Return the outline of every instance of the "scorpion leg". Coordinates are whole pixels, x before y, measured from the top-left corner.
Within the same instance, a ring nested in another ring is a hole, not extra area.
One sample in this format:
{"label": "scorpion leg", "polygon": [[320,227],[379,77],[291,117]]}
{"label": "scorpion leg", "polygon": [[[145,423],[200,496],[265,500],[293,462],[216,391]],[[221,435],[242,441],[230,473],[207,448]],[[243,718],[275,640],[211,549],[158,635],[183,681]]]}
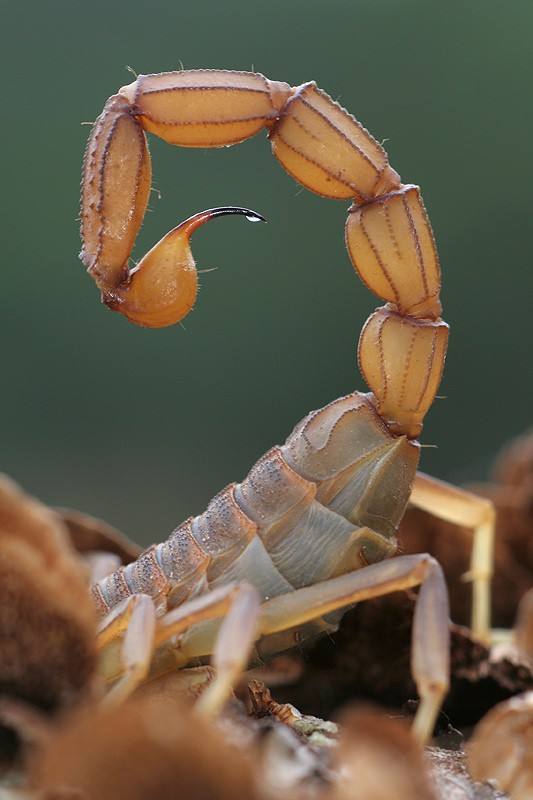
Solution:
{"label": "scorpion leg", "polygon": [[451,523],[471,528],[473,532],[473,538],[470,571],[462,578],[473,582],[472,620],[471,627],[473,632],[484,641],[488,641],[490,636],[490,584],[493,573],[493,558],[495,527],[495,510],[492,502],[417,471],[410,501],[413,505]]}
{"label": "scorpion leg", "polygon": [[[156,621],[156,608],[153,599],[144,594],[135,594],[116,607],[103,621],[97,636],[97,647],[101,650],[102,664],[106,682],[116,681],[111,690],[106,694],[104,702],[111,705],[118,704],[127,698],[132,692],[148,675],[153,650]],[[113,658],[115,652],[112,645],[116,643],[119,647],[119,659]]]}
{"label": "scorpion leg", "polygon": [[[154,678],[189,662],[194,658],[212,654],[211,663],[215,670],[215,679],[202,694],[195,707],[197,713],[204,717],[214,716],[226,701],[235,682],[248,665],[253,644],[256,639],[260,605],[259,593],[249,582],[239,582],[217,587],[205,595],[201,595],[172,610],[159,620],[155,640],[156,652],[150,675]],[[189,631],[193,632],[189,638]]]}
{"label": "scorpion leg", "polygon": [[227,699],[232,687],[247,668],[253,644],[257,635],[257,629],[260,612],[260,605],[258,593],[250,584],[240,584],[230,610],[219,629],[211,662],[216,671],[215,679],[202,694],[195,707],[195,712],[205,717],[213,716],[222,706]]}
{"label": "scorpion leg", "polygon": [[[118,606],[104,619],[96,641],[102,652],[104,680],[115,684],[105,697],[106,704],[118,704],[128,697],[148,676],[155,677],[176,667],[176,661],[188,662],[191,656],[188,652],[185,657],[179,641],[168,642],[171,638],[178,637],[194,626],[205,646],[196,646],[202,653],[214,653],[212,662],[216,672],[215,680],[206,690],[198,704],[198,713],[204,716],[212,716],[218,711],[227,698],[234,682],[247,665],[256,634],[259,611],[259,599],[256,591],[250,584],[244,583],[226,585],[185,603],[162,617],[156,619],[156,605],[148,595],[138,594],[132,596]],[[217,618],[226,616],[221,626]]]}
{"label": "scorpion leg", "polygon": [[420,590],[415,609],[412,639],[411,669],[421,701],[413,725],[413,734],[421,741],[426,741],[431,736],[436,718],[449,686],[449,627],[447,590],[440,565],[428,554],[420,554],[387,560],[341,576],[273,598],[262,605],[258,633],[265,635],[292,628],[359,601],[420,585]]}

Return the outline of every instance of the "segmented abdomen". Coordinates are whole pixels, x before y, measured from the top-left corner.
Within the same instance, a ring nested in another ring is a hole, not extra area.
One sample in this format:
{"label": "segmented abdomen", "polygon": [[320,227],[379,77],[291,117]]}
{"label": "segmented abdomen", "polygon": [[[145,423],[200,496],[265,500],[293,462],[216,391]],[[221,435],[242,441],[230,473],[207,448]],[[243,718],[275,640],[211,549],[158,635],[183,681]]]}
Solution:
{"label": "segmented abdomen", "polygon": [[212,500],[204,513],[179,525],[166,542],[150,547],[133,563],[122,568],[93,585],[93,596],[102,615],[131,594],[144,592],[152,596],[162,611],[171,608],[214,586],[234,580],[250,580],[265,599],[353,570],[386,558],[395,550],[395,531],[407,504],[418,462],[419,444],[390,433],[365,395],[356,392],[311,413],[298,424],[283,446],[271,449],[255,465],[242,483],[229,485]]}

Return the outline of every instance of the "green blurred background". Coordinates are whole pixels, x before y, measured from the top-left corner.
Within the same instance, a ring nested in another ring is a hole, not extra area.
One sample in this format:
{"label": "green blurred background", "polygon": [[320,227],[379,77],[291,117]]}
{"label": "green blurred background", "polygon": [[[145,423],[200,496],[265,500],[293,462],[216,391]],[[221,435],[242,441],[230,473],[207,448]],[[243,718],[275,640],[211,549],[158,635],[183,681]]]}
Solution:
{"label": "green blurred background", "polygon": [[239,146],[215,151],[180,150],[150,137],[156,190],[134,255],[138,257],[169,229],[197,211],[219,205],[244,205],[265,214],[269,225],[251,225],[238,216],[214,221],[193,236],[193,250],[200,269],[219,268],[202,276],[198,304],[182,326],[153,331],[137,328],[99,304],[99,293],[80,262],[77,218],[81,162],[89,128],[108,96],[132,80],[126,65],[141,73],[204,67],[256,70],[294,85],[313,79],[359,119],[385,147],[404,181],[420,184],[436,237],[442,265],[444,317],[451,325],[450,348],[440,395],[427,417],[423,438],[422,469],[454,482],[483,477],[497,448],[531,423],[531,282],[525,259],[530,237],[531,153],[531,1],[525,2],[279,1],[178,1],[3,2],[3,258],[0,325],[2,329],[1,468],[47,503],[70,506],[104,518],[145,544],[163,537],[183,518],[201,512],[211,496],[231,481],[242,479],[255,460],[273,444],[283,442],[295,423],[310,410],[363,385],[355,358],[360,327],[378,302],[359,282],[344,250],[343,233],[347,203],[322,199],[299,188],[275,161],[263,134]]}

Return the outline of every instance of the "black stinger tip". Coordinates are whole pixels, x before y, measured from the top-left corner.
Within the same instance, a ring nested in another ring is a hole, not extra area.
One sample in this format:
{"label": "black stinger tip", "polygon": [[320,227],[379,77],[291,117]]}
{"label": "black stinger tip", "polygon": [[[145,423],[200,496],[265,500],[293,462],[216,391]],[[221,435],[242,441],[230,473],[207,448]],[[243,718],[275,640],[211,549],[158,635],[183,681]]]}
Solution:
{"label": "black stinger tip", "polygon": [[263,216],[252,210],[239,207],[233,207],[221,207],[209,210],[209,213],[212,217],[233,214],[244,215],[248,221],[253,222],[261,221],[266,222],[266,220]]}

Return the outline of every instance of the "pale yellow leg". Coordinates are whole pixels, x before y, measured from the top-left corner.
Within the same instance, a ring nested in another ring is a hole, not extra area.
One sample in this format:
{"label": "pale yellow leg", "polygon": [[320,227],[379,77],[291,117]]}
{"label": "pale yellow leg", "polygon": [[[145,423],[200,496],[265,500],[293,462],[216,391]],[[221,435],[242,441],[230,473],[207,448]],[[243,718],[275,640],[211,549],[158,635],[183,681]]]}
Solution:
{"label": "pale yellow leg", "polygon": [[471,528],[473,532],[473,538],[470,571],[463,576],[465,580],[472,581],[473,587],[472,610],[472,631],[486,643],[490,639],[490,610],[491,606],[490,585],[493,572],[495,521],[495,510],[491,501],[421,473],[417,472],[410,501],[413,505],[426,511],[437,517],[458,525]]}
{"label": "pale yellow leg", "polygon": [[[115,682],[103,701],[107,704],[121,703],[148,676],[155,648],[170,638],[194,629],[196,649],[190,656],[213,654],[212,663],[216,670],[215,680],[205,691],[198,705],[198,712],[206,716],[214,715],[229,696],[233,683],[247,666],[252,646],[255,641],[260,602],[256,590],[245,582],[223,586],[187,602],[156,620],[155,604],[149,596],[141,594],[132,596],[118,606],[103,620],[97,638],[97,646],[103,653],[102,662],[105,682]],[[225,615],[222,625],[217,619]],[[214,625],[199,625],[210,622]]]}
{"label": "pale yellow leg", "polygon": [[[422,700],[413,725],[415,735],[424,742],[431,734],[433,724],[449,685],[449,629],[447,591],[440,566],[431,556],[423,554],[391,559],[342,576],[273,598],[260,606],[256,590],[246,583],[223,586],[183,604],[155,622],[155,605],[146,595],[134,596],[111,613],[104,622],[99,637],[99,646],[110,645],[125,631],[119,667],[110,679],[119,679],[108,696],[113,701],[123,700],[147,674],[154,648],[174,636],[184,634],[176,645],[186,661],[190,658],[214,653],[215,679],[200,701],[197,712],[207,717],[215,714],[226,699],[237,676],[245,669],[253,642],[257,637],[293,628],[358,601],[421,585],[414,616],[412,656],[412,673]],[[217,618],[223,614],[225,618],[221,625]]]}
{"label": "pale yellow leg", "polygon": [[[162,644],[171,637],[184,633],[184,638],[177,645],[185,660],[212,654],[211,662],[215,670],[215,678],[200,697],[195,707],[195,712],[205,717],[214,716],[226,701],[236,680],[247,667],[252,647],[256,639],[260,600],[256,590],[251,584],[240,582],[219,587],[172,610],[159,621],[155,639],[156,645]],[[217,619],[224,616],[222,623]]]}
{"label": "pale yellow leg", "polygon": [[421,585],[414,614],[411,665],[413,675],[421,701],[413,725],[413,733],[421,741],[426,741],[431,735],[435,721],[449,686],[449,618],[447,589],[440,565],[430,555],[422,554],[390,559],[354,572],[271,599],[261,606],[259,633],[265,635],[301,625],[335,610],[362,600]]}
{"label": "pale yellow leg", "polygon": [[260,599],[256,590],[250,584],[241,584],[234,598],[230,609],[219,629],[211,662],[216,671],[215,679],[201,695],[195,707],[195,712],[205,717],[214,716],[223,705],[241,674],[247,669],[253,645],[257,637],[257,629],[260,610]]}
{"label": "pale yellow leg", "polygon": [[97,637],[97,648],[105,652],[105,648],[110,646],[120,635],[125,634],[120,646],[118,670],[111,669],[104,677],[108,681],[116,681],[104,698],[104,704],[117,704],[125,700],[148,675],[154,644],[154,637],[156,625],[156,612],[153,600],[148,595],[140,594],[129,598],[118,606],[102,621]]}

